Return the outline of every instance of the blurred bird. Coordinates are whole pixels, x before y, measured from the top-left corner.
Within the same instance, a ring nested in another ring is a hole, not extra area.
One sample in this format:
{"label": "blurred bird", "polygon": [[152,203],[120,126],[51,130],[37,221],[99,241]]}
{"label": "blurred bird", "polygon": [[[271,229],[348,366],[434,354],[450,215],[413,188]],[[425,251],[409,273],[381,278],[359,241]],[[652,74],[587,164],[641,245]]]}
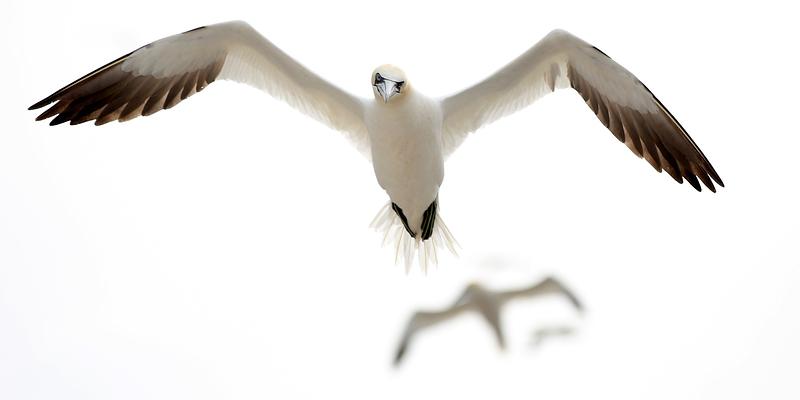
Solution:
{"label": "blurred bird", "polygon": [[401,69],[390,65],[379,66],[369,76],[374,99],[358,98],[326,81],[291,58],[244,22],[229,22],[198,28],[159,40],[123,56],[73,82],[30,107],[34,110],[56,102],[36,119],[53,118],[49,124],[94,122],[97,126],[114,120],[125,121],[172,107],[219,78],[238,81],[260,88],[334,129],[344,132],[372,162],[377,181],[391,199],[372,222],[374,228],[384,231],[384,242],[395,242],[396,257],[403,258],[408,269],[416,252],[423,268],[436,261],[436,247],[445,246],[455,253],[453,238],[440,217],[438,194],[444,175],[444,159],[458,147],[468,133],[527,106],[545,94],[566,86],[575,89],[610,131],[639,157],[643,157],[658,171],[664,170],[681,184],[684,178],[700,192],[700,181],[715,192],[714,182],[724,186],[718,174],[678,121],[637,78],[598,49],[565,31],[555,30],[515,60],[481,82],[450,96],[433,99],[416,90]]}
{"label": "blurred bird", "polygon": [[[501,348],[505,348],[505,339],[500,320],[500,308],[509,301],[513,299],[537,297],[550,294],[563,294],[579,312],[583,311],[582,305],[576,296],[556,279],[550,277],[527,288],[505,291],[490,291],[477,284],[470,284],[451,307],[440,311],[420,311],[413,314],[406,326],[394,358],[394,364],[398,366],[407,352],[411,339],[422,330],[448,320],[468,311],[476,311],[483,317],[493,330],[498,344]],[[547,335],[548,331],[542,334]]]}

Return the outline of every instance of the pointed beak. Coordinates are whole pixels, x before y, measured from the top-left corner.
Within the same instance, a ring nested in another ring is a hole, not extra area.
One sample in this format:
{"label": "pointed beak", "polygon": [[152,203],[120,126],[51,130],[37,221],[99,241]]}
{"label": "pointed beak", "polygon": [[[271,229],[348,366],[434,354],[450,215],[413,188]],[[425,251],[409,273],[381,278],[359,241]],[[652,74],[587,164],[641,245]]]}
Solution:
{"label": "pointed beak", "polygon": [[377,90],[382,97],[386,104],[392,96],[393,97],[397,93],[395,89],[397,83],[393,81],[387,79],[375,85]]}

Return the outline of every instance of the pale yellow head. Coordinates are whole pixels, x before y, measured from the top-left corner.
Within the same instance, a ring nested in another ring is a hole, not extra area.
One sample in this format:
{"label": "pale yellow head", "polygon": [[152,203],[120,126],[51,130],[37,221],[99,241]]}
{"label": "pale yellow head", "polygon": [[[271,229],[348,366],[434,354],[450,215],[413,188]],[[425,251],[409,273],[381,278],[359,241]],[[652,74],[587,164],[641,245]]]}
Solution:
{"label": "pale yellow head", "polygon": [[409,86],[404,72],[400,69],[391,65],[382,65],[374,70],[371,77],[371,82],[373,89],[373,94],[377,100],[386,104],[396,101],[402,98],[409,91]]}

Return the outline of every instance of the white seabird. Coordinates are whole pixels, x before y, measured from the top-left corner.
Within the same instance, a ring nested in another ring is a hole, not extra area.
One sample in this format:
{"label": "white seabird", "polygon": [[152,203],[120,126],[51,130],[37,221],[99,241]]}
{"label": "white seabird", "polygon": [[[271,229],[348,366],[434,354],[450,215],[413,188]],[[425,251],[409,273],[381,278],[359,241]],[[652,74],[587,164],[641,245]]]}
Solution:
{"label": "white seabird", "polygon": [[389,194],[390,202],[376,218],[373,225],[385,231],[387,241],[396,241],[398,255],[404,259],[407,269],[416,251],[422,266],[436,261],[436,246],[444,245],[453,250],[453,239],[439,215],[438,194],[444,175],[444,161],[472,131],[529,105],[541,96],[558,88],[571,87],[578,92],[607,128],[639,157],[644,157],[659,173],[662,169],[680,183],[685,179],[700,192],[700,181],[715,192],[713,181],[724,187],[719,176],[693,140],[663,105],[636,77],[595,47],[564,31],[555,30],[515,60],[484,80],[456,94],[442,98],[430,98],[415,89],[400,69],[387,65],[378,67],[370,76],[374,99],[359,98],[329,83],[298,63],[245,23],[236,21],[201,27],[148,44],[88,74],[33,105],[29,109],[37,109],[54,102],[37,120],[55,117],[49,124],[77,124],[93,120],[99,125],[115,120],[124,121],[172,107],[217,79],[227,79],[245,83],[264,90],[332,128],[344,132],[361,151],[371,158],[378,183]]}
{"label": "white seabird", "polygon": [[[500,348],[505,348],[505,339],[501,322],[501,311],[503,306],[512,300],[558,294],[565,296],[578,312],[583,313],[583,306],[576,296],[555,278],[549,277],[541,281],[524,288],[502,291],[494,291],[486,289],[480,285],[475,283],[468,285],[456,301],[448,308],[437,311],[417,311],[409,319],[404,330],[394,358],[394,364],[398,365],[406,354],[412,338],[429,327],[437,325],[470,311],[478,312],[490,326]],[[535,339],[538,343],[546,336],[560,334],[570,328],[560,327],[552,327],[548,329],[538,330],[535,335]]]}

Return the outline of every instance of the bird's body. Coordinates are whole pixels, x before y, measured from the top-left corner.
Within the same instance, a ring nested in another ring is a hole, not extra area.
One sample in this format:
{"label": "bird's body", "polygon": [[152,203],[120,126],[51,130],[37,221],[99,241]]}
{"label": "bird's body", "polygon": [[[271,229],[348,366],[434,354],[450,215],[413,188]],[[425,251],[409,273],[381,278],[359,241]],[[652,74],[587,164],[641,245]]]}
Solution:
{"label": "bird's body", "polygon": [[34,109],[57,102],[36,119],[54,118],[51,125],[67,122],[74,124],[95,120],[98,125],[115,120],[124,121],[172,107],[218,79],[229,79],[260,88],[332,128],[344,132],[357,148],[371,158],[378,182],[389,196],[390,202],[376,218],[373,225],[386,232],[387,240],[396,241],[397,253],[404,258],[408,267],[414,252],[418,252],[422,266],[436,260],[435,249],[442,244],[453,250],[453,239],[439,215],[438,197],[444,176],[444,159],[453,152],[470,132],[529,105],[541,96],[558,88],[571,87],[578,92],[607,128],[637,155],[645,158],[659,173],[663,169],[679,183],[686,179],[699,191],[701,181],[714,192],[712,180],[722,186],[722,181],[692,139],[660,102],[636,77],[596,48],[564,31],[554,31],[526,52],[490,77],[453,95],[441,98],[427,97],[410,84],[401,69],[388,65],[380,66],[370,75],[373,99],[354,96],[321,78],[294,60],[245,23],[236,21],[202,27],[153,42],[102,67],[59,90],[30,107]]}
{"label": "bird's body", "polygon": [[[365,118],[370,138],[371,150],[374,172],[381,187],[386,191],[390,198],[403,212],[410,227],[421,227],[423,213],[436,200],[444,175],[444,161],[441,146],[442,120],[440,107],[438,102],[412,90],[395,104],[384,104],[377,101],[367,107]],[[417,228],[411,228],[413,233]]]}

